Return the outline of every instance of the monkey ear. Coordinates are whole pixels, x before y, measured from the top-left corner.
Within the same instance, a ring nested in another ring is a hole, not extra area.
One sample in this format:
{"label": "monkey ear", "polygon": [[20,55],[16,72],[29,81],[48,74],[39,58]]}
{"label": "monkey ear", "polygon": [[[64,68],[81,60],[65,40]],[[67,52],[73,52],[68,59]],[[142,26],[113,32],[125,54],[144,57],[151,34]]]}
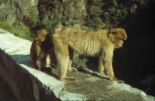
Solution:
{"label": "monkey ear", "polygon": [[115,29],[111,29],[110,32],[112,34],[117,38],[122,40],[126,40],[127,39],[127,35],[125,30],[121,28],[113,28]]}
{"label": "monkey ear", "polygon": [[127,35],[125,30],[124,29],[120,29],[115,33],[118,33],[118,35],[117,35],[120,39],[125,40],[127,39]]}
{"label": "monkey ear", "polygon": [[117,34],[117,33],[115,29],[112,29],[111,28],[110,33],[114,35]]}
{"label": "monkey ear", "polygon": [[111,26],[108,30],[109,30],[108,33],[109,34],[114,34],[115,31],[114,30]]}

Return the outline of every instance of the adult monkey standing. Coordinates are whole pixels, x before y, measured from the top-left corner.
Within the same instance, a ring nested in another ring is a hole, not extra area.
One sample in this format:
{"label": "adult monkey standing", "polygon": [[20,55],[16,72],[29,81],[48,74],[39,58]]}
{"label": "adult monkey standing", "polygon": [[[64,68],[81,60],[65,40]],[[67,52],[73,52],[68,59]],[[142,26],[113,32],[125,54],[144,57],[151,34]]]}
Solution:
{"label": "adult monkey standing", "polygon": [[52,36],[54,48],[55,56],[56,54],[58,73],[59,79],[62,80],[75,79],[72,77],[67,77],[67,71],[71,71],[72,70],[71,65],[72,62],[71,62],[73,51],[73,50],[77,52],[81,55],[88,56],[98,56],[99,60],[99,62],[98,69],[99,73],[107,75],[111,80],[115,80],[116,78],[115,79],[112,63],[113,57],[113,53],[114,49],[119,48],[123,46],[123,42],[127,39],[127,35],[125,29],[121,28],[105,29],[100,30],[95,32],[91,31],[87,31],[74,28],[60,27],[62,28],[58,28],[54,34]]}

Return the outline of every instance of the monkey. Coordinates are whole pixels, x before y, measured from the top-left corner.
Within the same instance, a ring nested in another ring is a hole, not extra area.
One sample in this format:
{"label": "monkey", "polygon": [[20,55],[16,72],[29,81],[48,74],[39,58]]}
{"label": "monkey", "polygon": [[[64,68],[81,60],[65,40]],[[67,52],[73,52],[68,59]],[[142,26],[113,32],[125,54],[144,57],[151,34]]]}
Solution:
{"label": "monkey", "polygon": [[125,29],[121,28],[115,28],[109,29],[107,28],[96,31],[91,31],[81,30],[74,28],[69,27],[65,27],[61,26],[63,27],[57,29],[52,36],[53,45],[56,58],[57,62],[58,76],[59,79],[63,81],[67,80],[74,79],[73,77],[69,77],[67,76],[67,72],[72,70],[71,65],[72,61],[72,57],[73,51],[76,51],[79,55],[88,56],[94,57],[97,56],[99,60],[98,67],[98,72],[103,75],[107,75],[108,76],[110,80],[116,80],[116,77],[115,77],[112,64],[113,60],[113,53],[115,49],[120,48],[122,47],[124,42],[127,38],[127,35]]}
{"label": "monkey", "polygon": [[43,58],[45,57],[45,53],[43,52],[42,45],[45,40],[47,35],[48,35],[47,31],[45,29],[41,29],[37,31],[34,36],[34,39],[31,46],[30,53],[30,54],[32,61],[36,68],[40,70],[43,65],[44,65]]}
{"label": "monkey", "polygon": [[48,58],[50,63],[48,64],[53,67],[54,67],[56,63],[54,58],[54,54],[52,48],[53,44],[52,46],[51,38],[49,34],[46,29],[41,29],[37,31],[34,36],[34,39],[31,46],[30,53],[31,58],[33,63],[36,68],[37,69],[41,70],[43,68],[41,67],[46,67],[47,65],[47,60]]}

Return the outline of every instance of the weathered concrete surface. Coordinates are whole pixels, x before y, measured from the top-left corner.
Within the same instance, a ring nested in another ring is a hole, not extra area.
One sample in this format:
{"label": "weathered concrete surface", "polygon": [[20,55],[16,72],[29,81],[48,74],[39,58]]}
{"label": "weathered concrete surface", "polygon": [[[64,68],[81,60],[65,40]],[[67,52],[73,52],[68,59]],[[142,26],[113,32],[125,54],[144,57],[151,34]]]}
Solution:
{"label": "weathered concrete surface", "polygon": [[[29,56],[29,52],[31,44],[29,41],[16,37],[12,35],[7,32],[0,29],[0,48],[2,51],[0,51],[0,75],[8,84],[19,101],[40,101],[67,100],[92,100],[113,101],[154,101],[155,98],[146,94],[146,93],[138,89],[134,88],[127,84],[123,83],[119,83],[110,81],[105,79],[90,75],[90,73],[78,72],[73,72],[68,74],[71,75],[75,77],[77,81],[73,82],[68,82],[64,84],[64,83],[47,74],[31,68],[31,60]],[[7,54],[8,54],[13,58],[10,58]],[[6,55],[3,51],[7,53]],[[19,65],[16,64],[17,61]]]}

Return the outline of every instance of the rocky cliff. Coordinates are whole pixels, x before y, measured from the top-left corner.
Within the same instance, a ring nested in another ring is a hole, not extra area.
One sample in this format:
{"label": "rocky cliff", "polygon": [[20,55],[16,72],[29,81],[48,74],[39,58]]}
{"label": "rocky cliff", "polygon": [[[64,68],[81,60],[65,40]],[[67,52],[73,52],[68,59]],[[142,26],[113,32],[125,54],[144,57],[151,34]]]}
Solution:
{"label": "rocky cliff", "polygon": [[130,1],[126,2],[114,0],[108,0],[110,1],[102,0],[73,0],[25,0],[1,0],[0,3],[0,10],[1,14],[0,17],[0,21],[4,21],[10,24],[12,24],[19,20],[22,20],[24,16],[35,22],[39,22],[45,19],[46,19],[48,24],[50,20],[52,23],[59,22],[63,23],[65,25],[81,24],[93,28],[98,29],[96,28],[101,28],[109,26],[113,26],[118,25],[119,22],[125,18],[128,13],[134,13],[137,8],[144,0],[137,1],[137,0]]}
{"label": "rocky cliff", "polygon": [[0,17],[0,21],[6,22],[6,23],[11,25],[18,21],[22,20],[23,15],[24,16],[27,16],[33,19],[37,18],[38,14],[37,8],[38,0],[1,0],[0,3],[0,13],[1,11]]}

